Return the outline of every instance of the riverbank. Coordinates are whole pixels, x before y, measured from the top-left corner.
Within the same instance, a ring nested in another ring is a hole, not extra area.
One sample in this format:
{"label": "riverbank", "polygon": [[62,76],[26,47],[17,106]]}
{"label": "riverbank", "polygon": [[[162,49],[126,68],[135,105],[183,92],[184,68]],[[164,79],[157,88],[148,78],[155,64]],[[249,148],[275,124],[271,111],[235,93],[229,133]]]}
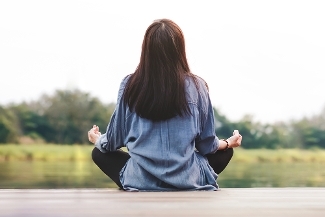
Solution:
{"label": "riverbank", "polygon": [[0,190],[0,216],[21,217],[26,216],[41,217],[45,216],[54,217],[64,217],[68,216],[72,217],[105,216],[118,216],[122,217],[129,216],[167,216],[171,217],[192,216],[244,216],[285,217],[290,216],[303,217],[308,216],[319,217],[324,216],[325,210],[325,188],[223,188],[219,191],[213,192],[134,192],[127,192],[111,189],[55,189],[48,190],[38,189],[32,190],[28,189],[24,190]]}
{"label": "riverbank", "polygon": [[[93,148],[93,145],[57,145],[51,144],[29,145],[17,145],[12,144],[8,145],[0,145],[0,161],[86,161],[91,160],[90,154]],[[249,149],[237,148],[232,161],[235,162],[251,163],[260,162],[317,162],[325,163],[325,150],[321,149],[313,149],[309,150],[299,149],[277,149],[273,150],[269,149]]]}

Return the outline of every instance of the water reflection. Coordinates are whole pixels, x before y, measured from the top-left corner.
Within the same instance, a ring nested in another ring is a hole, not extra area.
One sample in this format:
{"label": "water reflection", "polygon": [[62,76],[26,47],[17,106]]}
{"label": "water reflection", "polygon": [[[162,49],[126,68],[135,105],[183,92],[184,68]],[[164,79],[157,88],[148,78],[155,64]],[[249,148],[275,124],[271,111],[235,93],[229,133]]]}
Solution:
{"label": "water reflection", "polygon": [[109,188],[117,186],[101,172],[92,162],[86,161],[64,162],[53,162],[31,161],[29,162],[0,162],[0,188]]}
{"label": "water reflection", "polygon": [[[90,161],[62,162],[54,162],[30,161],[28,162],[0,162],[0,188],[4,189],[21,188],[117,188],[117,186],[109,179]],[[325,172],[322,163],[257,163],[253,164],[237,163],[231,162],[224,172],[219,177],[218,182],[221,188],[230,187],[325,187]]]}
{"label": "water reflection", "polygon": [[305,163],[301,162],[289,163],[269,163],[265,162],[263,163],[248,163],[250,164],[231,163],[221,175],[220,173],[220,178],[218,182],[220,186],[227,187],[325,187],[325,172],[323,163]]}

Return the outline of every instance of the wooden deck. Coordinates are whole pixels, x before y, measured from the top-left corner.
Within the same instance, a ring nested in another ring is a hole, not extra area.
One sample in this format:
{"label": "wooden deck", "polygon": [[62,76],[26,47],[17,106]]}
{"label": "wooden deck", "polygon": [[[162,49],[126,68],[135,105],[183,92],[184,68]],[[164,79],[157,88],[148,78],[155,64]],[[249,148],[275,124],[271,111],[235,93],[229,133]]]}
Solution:
{"label": "wooden deck", "polygon": [[103,216],[108,217],[123,216],[160,216],[164,217],[195,216],[199,217],[204,216],[255,216],[264,217],[268,216],[276,217],[283,216],[287,217],[296,216],[314,216],[325,216],[325,188],[225,188],[215,192],[127,192],[111,189],[76,189],[42,190],[0,190],[0,217],[68,217],[72,216],[83,217],[88,217]]}

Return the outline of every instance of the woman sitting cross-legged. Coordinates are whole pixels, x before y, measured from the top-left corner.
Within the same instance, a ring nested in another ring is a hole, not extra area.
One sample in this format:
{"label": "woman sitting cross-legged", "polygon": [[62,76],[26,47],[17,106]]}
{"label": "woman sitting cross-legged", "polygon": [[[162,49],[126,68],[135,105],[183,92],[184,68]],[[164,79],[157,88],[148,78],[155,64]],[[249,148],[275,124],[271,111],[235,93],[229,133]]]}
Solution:
{"label": "woman sitting cross-legged", "polygon": [[[233,155],[233,148],[241,145],[242,137],[237,130],[228,138],[223,140],[218,138],[215,133],[214,117],[213,108],[209,96],[207,83],[201,78],[191,73],[186,59],[184,36],[179,26],[172,21],[167,19],[155,20],[147,29],[142,43],[142,50],[139,64],[134,73],[127,76],[122,80],[118,93],[117,104],[105,133],[101,134],[96,124],[89,130],[88,135],[90,141],[95,144],[92,154],[93,162],[122,189],[129,191],[169,191],[192,190],[218,190],[217,177],[227,166]],[[121,147],[127,147],[127,152],[120,150]]]}

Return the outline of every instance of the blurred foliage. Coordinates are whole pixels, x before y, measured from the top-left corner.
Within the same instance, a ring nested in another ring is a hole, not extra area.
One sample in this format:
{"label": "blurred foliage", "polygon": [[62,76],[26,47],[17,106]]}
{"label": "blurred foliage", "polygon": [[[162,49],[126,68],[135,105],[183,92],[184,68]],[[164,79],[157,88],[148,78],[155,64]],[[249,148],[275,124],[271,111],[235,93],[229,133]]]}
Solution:
{"label": "blurred foliage", "polygon": [[[0,106],[0,144],[17,143],[41,143],[64,144],[89,144],[87,137],[87,132],[93,124],[98,125],[103,133],[115,108],[115,103],[103,104],[99,99],[79,90],[58,90],[52,95],[43,95],[37,101],[25,102],[18,104],[10,104],[6,106]],[[311,148],[325,148],[325,107],[319,114],[309,118],[305,117],[299,120],[287,122],[279,122],[271,124],[264,124],[254,121],[254,117],[249,115],[244,116],[241,120],[234,122],[231,121],[216,108],[214,109],[216,133],[219,138],[227,138],[232,135],[233,129],[238,129],[243,137],[242,147],[246,149],[253,149],[262,148],[266,149],[293,148],[299,148],[304,149]]]}
{"label": "blurred foliage", "polygon": [[17,123],[17,118],[14,113],[10,110],[0,106],[0,143],[17,142],[18,140],[18,133],[19,127],[18,130],[16,126],[15,126]]}
{"label": "blurred foliage", "polygon": [[12,104],[6,107],[0,107],[0,143],[19,143],[20,138],[28,137],[35,141],[42,140],[48,143],[65,144],[83,144],[88,143],[87,132],[94,124],[98,125],[102,131],[104,131],[115,108],[115,104],[104,105],[100,100],[78,90],[58,90],[53,96],[44,95],[37,101],[28,103]]}
{"label": "blurred foliage", "polygon": [[247,115],[237,122],[231,122],[215,108],[214,109],[216,128],[216,135],[220,138],[227,138],[232,135],[233,130],[237,129],[243,137],[242,147],[246,149],[250,149],[263,148],[268,149],[291,148],[311,149],[316,148],[325,148],[325,106],[320,114],[309,118],[305,117],[300,120],[294,120],[287,123],[283,122],[278,122],[271,124],[264,124],[254,121],[253,116]]}

